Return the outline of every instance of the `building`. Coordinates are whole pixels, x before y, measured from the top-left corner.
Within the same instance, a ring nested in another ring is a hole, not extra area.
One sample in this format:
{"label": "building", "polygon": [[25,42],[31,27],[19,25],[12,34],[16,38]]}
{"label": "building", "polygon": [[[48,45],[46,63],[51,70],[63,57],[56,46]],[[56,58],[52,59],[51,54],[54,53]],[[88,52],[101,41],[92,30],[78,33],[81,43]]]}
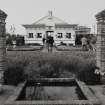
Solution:
{"label": "building", "polygon": [[75,40],[76,44],[81,44],[81,39],[83,36],[87,37],[87,38],[91,36],[91,28],[84,26],[78,26],[78,27],[75,33],[76,33],[76,39]]}
{"label": "building", "polygon": [[54,42],[57,46],[58,45],[62,42],[67,44],[69,45],[73,45],[75,46],[76,33],[78,28],[78,25],[76,24],[69,24],[58,18],[54,16],[53,17],[52,11],[49,11],[47,16],[44,17],[40,19],[32,24],[28,24],[22,25],[25,27],[27,34],[26,36],[25,34],[25,44],[42,44],[42,38],[47,38],[49,36],[53,36],[54,40]]}

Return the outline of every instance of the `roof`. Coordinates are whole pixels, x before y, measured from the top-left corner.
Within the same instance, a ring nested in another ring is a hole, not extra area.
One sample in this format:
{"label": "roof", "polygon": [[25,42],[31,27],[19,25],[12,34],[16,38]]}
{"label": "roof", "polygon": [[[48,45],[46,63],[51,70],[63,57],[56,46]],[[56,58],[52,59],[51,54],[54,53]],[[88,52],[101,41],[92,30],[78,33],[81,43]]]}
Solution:
{"label": "roof", "polygon": [[78,25],[76,24],[55,24],[55,28],[77,28]]}
{"label": "roof", "polygon": [[81,33],[82,32],[86,32],[90,33],[91,29],[91,28],[84,26],[78,26],[77,30],[75,31]]}
{"label": "roof", "polygon": [[89,29],[90,30],[92,28],[85,26],[78,26],[78,29],[81,30]]}
{"label": "roof", "polygon": [[26,28],[39,28],[37,27],[41,28],[45,28],[45,26],[55,26],[55,24],[69,24],[63,21],[63,20],[56,17],[52,15],[52,10],[51,12],[50,10],[48,15],[41,18],[35,22],[31,24],[28,24],[22,25]]}
{"label": "roof", "polygon": [[76,29],[78,25],[76,24],[69,24],[64,21],[61,19],[59,19],[59,18],[52,15],[52,11],[49,11],[49,14],[46,16],[41,18],[35,22],[29,25],[30,24],[22,25],[26,28],[45,28],[45,26],[55,26],[55,28],[75,28]]}
{"label": "roof", "polygon": [[96,18],[103,18],[101,17],[105,18],[105,10],[102,11],[95,15]]}
{"label": "roof", "polygon": [[0,11],[0,18],[6,18],[7,16],[7,14],[1,10]]}
{"label": "roof", "polygon": [[[77,24],[55,24],[55,28],[77,28]],[[30,24],[32,25],[27,24],[26,25],[22,25],[26,28],[45,28],[45,24]]]}
{"label": "roof", "polygon": [[22,26],[26,27],[24,28],[45,28],[45,24],[26,24]]}
{"label": "roof", "polygon": [[52,22],[54,24],[68,24],[66,22],[61,19],[57,17],[53,16],[52,11],[49,11],[48,15],[41,18],[32,24],[46,24],[50,22],[51,23]]}

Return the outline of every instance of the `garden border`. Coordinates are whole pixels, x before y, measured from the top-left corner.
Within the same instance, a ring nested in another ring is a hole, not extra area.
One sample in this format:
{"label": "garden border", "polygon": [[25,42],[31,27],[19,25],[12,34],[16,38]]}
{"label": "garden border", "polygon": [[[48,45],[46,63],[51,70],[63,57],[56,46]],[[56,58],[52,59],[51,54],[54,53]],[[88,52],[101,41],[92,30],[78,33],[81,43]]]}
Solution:
{"label": "garden border", "polygon": [[[85,96],[87,97],[87,100],[75,100],[65,101],[61,100],[55,101],[48,101],[50,100],[46,101],[33,101],[32,100],[30,101],[21,100],[23,101],[18,100],[18,98],[23,98],[21,97],[25,95],[25,89],[27,85],[27,82],[32,81],[30,82],[35,82],[33,81],[35,80],[29,80],[27,81],[26,81],[18,86],[15,91],[13,95],[9,97],[10,98],[6,101],[5,105],[88,105],[86,104],[91,105],[101,105],[99,100],[93,95],[86,84],[80,81],[76,80],[75,80],[79,88],[80,88],[84,95]],[[41,79],[36,79],[35,81],[37,81],[37,82],[40,81],[44,82],[44,81],[48,82],[49,80],[49,82],[58,81],[62,82],[63,81],[69,82],[70,81],[74,81],[74,79],[72,78],[39,78]]]}

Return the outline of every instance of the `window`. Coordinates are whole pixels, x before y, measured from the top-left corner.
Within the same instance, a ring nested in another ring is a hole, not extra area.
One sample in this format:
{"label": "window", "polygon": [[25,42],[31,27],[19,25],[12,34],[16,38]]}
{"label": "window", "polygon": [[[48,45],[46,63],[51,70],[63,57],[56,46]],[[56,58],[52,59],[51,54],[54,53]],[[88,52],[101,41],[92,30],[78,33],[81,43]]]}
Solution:
{"label": "window", "polygon": [[63,38],[62,33],[58,33],[57,36],[57,38],[62,38],[62,36]]}
{"label": "window", "polygon": [[33,33],[29,33],[29,38],[33,38]]}
{"label": "window", "polygon": [[71,33],[66,33],[66,38],[71,38]]}
{"label": "window", "polygon": [[37,33],[37,38],[42,38],[42,33]]}

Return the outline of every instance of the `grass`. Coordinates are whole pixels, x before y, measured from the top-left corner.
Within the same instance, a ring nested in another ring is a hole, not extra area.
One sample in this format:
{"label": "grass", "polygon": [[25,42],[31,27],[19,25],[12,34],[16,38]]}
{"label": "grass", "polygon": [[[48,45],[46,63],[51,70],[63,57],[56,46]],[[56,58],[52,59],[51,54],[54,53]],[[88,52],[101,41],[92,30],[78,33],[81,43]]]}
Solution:
{"label": "grass", "polygon": [[[82,80],[86,79],[88,77],[83,77],[82,74],[83,72],[84,74],[88,72],[93,73],[94,70],[96,66],[95,65],[95,53],[91,52],[87,52],[79,51],[78,52],[74,51],[66,51],[53,53],[51,54],[47,53],[43,53],[39,51],[26,51],[28,52],[22,51],[8,51],[7,54],[7,60],[8,68],[6,72],[5,71],[6,83],[12,83],[12,84],[16,83],[15,85],[22,81],[23,80],[23,71],[25,75],[25,77],[33,79],[42,77],[53,78],[70,77],[74,75],[74,73],[76,77]],[[6,77],[8,74],[8,78]],[[89,75],[87,76],[91,75],[88,73]],[[91,77],[92,78],[94,79],[95,78]],[[7,81],[11,80],[10,81],[10,82]],[[13,81],[16,80],[18,81]],[[10,77],[9,75],[10,73]],[[21,76],[22,78],[20,78]],[[19,81],[18,79],[19,77]],[[88,81],[90,81],[89,79]]]}

